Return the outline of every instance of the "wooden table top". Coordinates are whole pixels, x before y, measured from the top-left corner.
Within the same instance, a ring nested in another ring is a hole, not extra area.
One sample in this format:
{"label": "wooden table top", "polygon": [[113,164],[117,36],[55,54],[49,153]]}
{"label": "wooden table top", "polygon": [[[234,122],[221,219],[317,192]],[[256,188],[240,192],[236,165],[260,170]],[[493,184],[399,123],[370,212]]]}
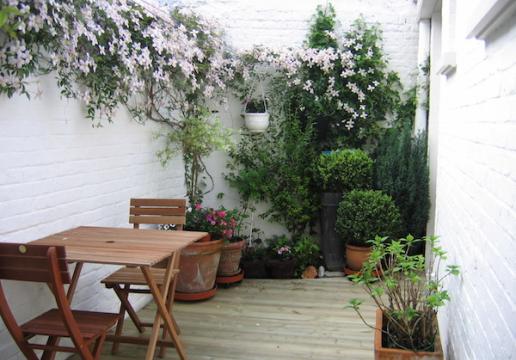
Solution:
{"label": "wooden table top", "polygon": [[175,252],[204,237],[208,233],[191,231],[163,231],[159,230],[103,227],[92,227],[83,226],[54,234],[32,242],[30,244],[65,246],[67,258],[69,261],[132,266],[152,266],[169,257],[171,253]]}

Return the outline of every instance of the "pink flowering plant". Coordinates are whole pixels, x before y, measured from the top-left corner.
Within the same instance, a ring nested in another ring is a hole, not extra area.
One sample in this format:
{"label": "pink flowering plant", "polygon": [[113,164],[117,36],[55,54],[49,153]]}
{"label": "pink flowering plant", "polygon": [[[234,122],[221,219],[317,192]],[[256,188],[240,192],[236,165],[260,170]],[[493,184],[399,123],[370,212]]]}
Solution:
{"label": "pink flowering plant", "polygon": [[203,208],[199,202],[187,212],[187,218],[186,229],[189,230],[205,231],[211,234],[213,239],[223,239],[226,241],[230,241],[236,238],[240,229],[242,218],[240,212],[236,209],[228,210],[221,206],[219,209],[209,208]]}
{"label": "pink flowering plant", "polygon": [[271,259],[282,260],[290,260],[294,258],[294,252],[292,244],[290,240],[284,235],[282,236],[276,236],[268,240],[269,246],[269,255]]}

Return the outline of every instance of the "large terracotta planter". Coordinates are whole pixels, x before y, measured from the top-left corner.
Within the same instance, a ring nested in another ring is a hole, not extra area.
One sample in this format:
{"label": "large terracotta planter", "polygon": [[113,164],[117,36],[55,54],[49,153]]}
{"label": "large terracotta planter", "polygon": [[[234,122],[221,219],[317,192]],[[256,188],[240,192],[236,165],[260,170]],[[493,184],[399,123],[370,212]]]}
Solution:
{"label": "large terracotta planter", "polygon": [[361,270],[364,262],[369,258],[372,248],[370,247],[362,247],[346,244],[346,267],[353,272],[357,272]]}
{"label": "large terracotta planter", "polygon": [[246,241],[242,240],[240,241],[231,243],[227,243],[222,246],[222,250],[217,274],[219,276],[232,276],[237,274],[241,272],[240,266],[240,262],[242,255],[242,251],[244,247]]}
{"label": "large terracotta planter", "polygon": [[181,251],[180,268],[176,287],[176,291],[180,293],[200,293],[212,290],[214,288],[223,242],[223,240],[199,242],[193,243]]}
{"label": "large terracotta planter", "polygon": [[387,348],[383,347],[382,342],[382,338],[383,334],[381,330],[383,327],[383,313],[380,309],[376,309],[376,326],[374,338],[374,342],[375,360],[440,360],[444,359],[440,343],[437,338],[436,345],[438,351],[430,352],[415,352],[401,349]]}

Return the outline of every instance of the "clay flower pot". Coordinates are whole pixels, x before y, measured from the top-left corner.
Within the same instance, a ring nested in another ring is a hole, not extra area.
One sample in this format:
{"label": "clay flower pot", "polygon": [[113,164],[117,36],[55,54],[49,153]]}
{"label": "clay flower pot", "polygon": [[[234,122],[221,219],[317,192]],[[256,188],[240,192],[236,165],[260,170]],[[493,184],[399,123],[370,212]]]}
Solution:
{"label": "clay flower pot", "polygon": [[383,347],[383,332],[380,330],[383,329],[383,319],[384,321],[383,313],[380,309],[376,309],[376,327],[374,337],[374,342],[375,360],[441,360],[444,358],[441,350],[441,346],[438,337],[436,340],[436,347],[437,351],[432,352],[422,351],[417,353],[409,350],[389,348]]}
{"label": "clay flower pot", "polygon": [[271,278],[278,279],[289,279],[293,278],[295,273],[296,267],[296,259],[280,260],[272,259],[267,262],[267,267],[269,271]]}
{"label": "clay flower pot", "polygon": [[351,270],[351,272],[357,272],[361,270],[364,262],[369,258],[372,248],[370,247],[363,247],[351,245],[346,244],[346,266],[348,270]]}
{"label": "clay flower pot", "polygon": [[176,288],[177,292],[184,293],[200,293],[210,291],[215,287],[215,283],[223,242],[221,239],[216,241],[207,241],[194,243],[182,250],[180,261],[180,270],[178,277]]}
{"label": "clay flower pot", "polygon": [[217,274],[219,276],[232,276],[237,274],[241,272],[240,266],[240,262],[242,255],[242,251],[245,244],[245,240],[239,240],[241,241],[231,243],[227,243],[222,246],[222,250]]}

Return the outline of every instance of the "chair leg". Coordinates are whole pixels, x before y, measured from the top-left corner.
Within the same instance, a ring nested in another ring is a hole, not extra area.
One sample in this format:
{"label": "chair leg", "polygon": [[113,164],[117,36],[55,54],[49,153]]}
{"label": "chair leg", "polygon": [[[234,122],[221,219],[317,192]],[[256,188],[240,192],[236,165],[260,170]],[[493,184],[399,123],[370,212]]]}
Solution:
{"label": "chair leg", "polygon": [[123,291],[118,285],[112,287],[121,302],[121,304],[124,308],[133,322],[135,326],[140,333],[144,333],[144,327],[137,314],[128,299],[128,295],[130,292],[130,285],[126,284]]}
{"label": "chair leg", "polygon": [[[120,306],[118,319],[115,332],[115,336],[121,336],[125,319],[125,314],[126,310],[124,304],[124,303],[120,297],[121,302]],[[111,353],[115,356],[118,352],[120,343],[118,341],[114,340],[112,346]],[[115,291],[119,297],[123,296],[126,300],[128,297],[128,293],[126,292],[122,294],[120,294],[115,290]],[[127,290],[127,285],[125,287]]]}
{"label": "chair leg", "polygon": [[99,336],[95,343],[93,350],[93,354],[94,360],[99,360],[100,358],[102,347],[106,337],[106,334],[104,333],[100,336]]}

